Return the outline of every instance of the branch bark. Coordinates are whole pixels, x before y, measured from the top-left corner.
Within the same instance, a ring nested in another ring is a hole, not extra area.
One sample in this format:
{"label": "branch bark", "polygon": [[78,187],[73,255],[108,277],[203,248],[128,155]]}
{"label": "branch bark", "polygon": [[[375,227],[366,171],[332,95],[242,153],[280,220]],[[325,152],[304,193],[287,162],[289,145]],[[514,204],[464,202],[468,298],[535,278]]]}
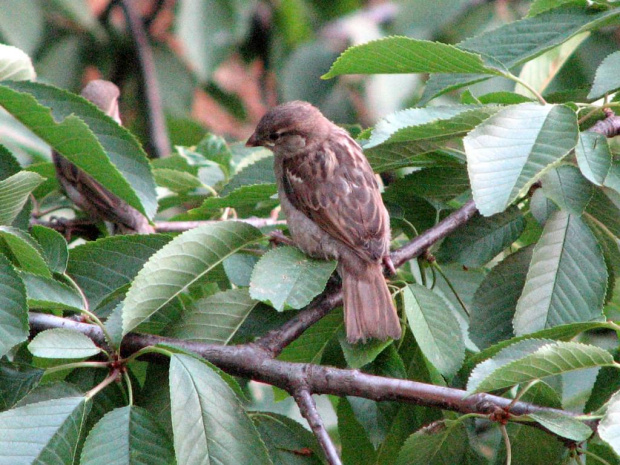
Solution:
{"label": "branch bark", "polygon": [[293,395],[302,415],[307,421],[318,441],[330,465],[342,465],[340,458],[332,440],[327,432],[322,419],[318,412],[315,402],[310,392],[306,389],[302,388]]}
{"label": "branch bark", "polygon": [[[294,396],[304,390],[309,394],[329,394],[339,396],[355,396],[378,401],[393,401],[404,402],[466,414],[473,413],[489,416],[502,412],[507,418],[537,412],[552,412],[574,418],[574,413],[527,403],[484,393],[470,395],[464,390],[433,385],[409,380],[383,377],[363,373],[357,370],[343,369],[305,363],[295,363],[276,360],[259,345],[252,343],[233,346],[227,346],[199,343],[153,335],[130,333],[122,340],[121,353],[126,357],[144,348],[158,344],[172,345],[195,353],[230,374],[273,385],[285,390]],[[47,314],[30,313],[29,317],[32,334],[51,328],[65,328],[83,333],[100,346],[106,344],[103,332],[97,326]],[[141,359],[160,361],[162,356],[158,354],[144,354]],[[591,419],[587,424],[595,430],[597,422]],[[526,423],[532,426],[545,429],[534,423]]]}
{"label": "branch bark", "polygon": [[153,53],[149,43],[148,36],[141,18],[135,9],[134,0],[117,0],[123,10],[134,45],[134,49],[138,62],[141,78],[140,83],[142,92],[144,96],[149,137],[148,144],[151,148],[150,153],[155,158],[162,158],[170,154],[170,146],[156,74]]}

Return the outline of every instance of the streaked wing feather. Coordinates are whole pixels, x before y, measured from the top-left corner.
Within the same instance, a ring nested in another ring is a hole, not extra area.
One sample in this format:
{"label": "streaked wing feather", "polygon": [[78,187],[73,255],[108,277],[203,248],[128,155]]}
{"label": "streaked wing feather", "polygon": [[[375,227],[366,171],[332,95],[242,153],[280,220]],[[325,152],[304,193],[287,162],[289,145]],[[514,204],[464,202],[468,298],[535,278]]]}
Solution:
{"label": "streaked wing feather", "polygon": [[387,253],[389,238],[389,222],[377,183],[371,168],[358,146],[351,139],[344,139],[346,143],[327,143],[319,150],[309,155],[302,155],[303,159],[290,158],[284,161],[285,190],[293,205],[309,217],[326,232],[351,248],[364,260],[375,262]]}

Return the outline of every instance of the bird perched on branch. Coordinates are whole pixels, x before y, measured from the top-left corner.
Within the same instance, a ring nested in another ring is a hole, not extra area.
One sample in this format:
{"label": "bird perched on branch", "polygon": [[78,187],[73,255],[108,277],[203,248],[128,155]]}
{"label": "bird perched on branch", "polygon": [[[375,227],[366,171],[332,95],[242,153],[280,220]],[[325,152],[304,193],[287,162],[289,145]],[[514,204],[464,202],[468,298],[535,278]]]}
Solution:
{"label": "bird perched on branch", "polygon": [[[52,156],[59,182],[68,197],[76,205],[94,219],[111,222],[115,232],[127,234],[132,233],[140,233],[144,234],[153,233],[154,229],[144,215],[116,196],[87,174],[55,151],[53,151]],[[101,80],[95,80],[88,83],[81,92],[81,96],[93,103],[117,122],[121,124],[118,101],[120,94],[118,87],[109,81]]]}
{"label": "bird perched on branch", "polygon": [[390,228],[388,214],[383,203],[376,178],[360,147],[346,131],[325,118],[319,110],[307,102],[295,101],[274,107],[262,118],[246,146],[264,146],[274,152],[274,166],[281,205],[294,241],[305,253],[317,258],[338,259],[338,271],[342,279],[345,322],[349,342],[364,341],[369,338],[401,338],[401,329],[399,319],[383,274],[383,262],[389,259]]}

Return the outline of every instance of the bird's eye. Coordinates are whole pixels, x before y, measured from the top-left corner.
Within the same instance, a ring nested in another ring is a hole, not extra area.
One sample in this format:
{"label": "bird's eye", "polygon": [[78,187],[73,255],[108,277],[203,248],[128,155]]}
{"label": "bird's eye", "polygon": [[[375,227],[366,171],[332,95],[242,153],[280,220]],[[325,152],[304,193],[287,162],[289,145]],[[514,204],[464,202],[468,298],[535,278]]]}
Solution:
{"label": "bird's eye", "polygon": [[270,133],[268,137],[270,141],[274,141],[273,142],[277,141],[280,137],[280,133]]}

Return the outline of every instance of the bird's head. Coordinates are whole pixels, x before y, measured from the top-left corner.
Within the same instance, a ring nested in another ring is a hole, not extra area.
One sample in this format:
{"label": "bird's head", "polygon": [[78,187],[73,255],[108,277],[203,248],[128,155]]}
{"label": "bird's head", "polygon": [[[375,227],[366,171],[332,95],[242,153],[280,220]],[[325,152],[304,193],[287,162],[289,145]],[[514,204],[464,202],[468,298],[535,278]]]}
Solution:
{"label": "bird's head", "polygon": [[271,150],[277,155],[287,157],[294,156],[307,149],[311,149],[313,145],[323,142],[330,134],[332,123],[324,117],[318,109],[307,102],[293,101],[273,108],[266,113],[259,122],[255,131],[245,144],[249,147],[263,146]]}

